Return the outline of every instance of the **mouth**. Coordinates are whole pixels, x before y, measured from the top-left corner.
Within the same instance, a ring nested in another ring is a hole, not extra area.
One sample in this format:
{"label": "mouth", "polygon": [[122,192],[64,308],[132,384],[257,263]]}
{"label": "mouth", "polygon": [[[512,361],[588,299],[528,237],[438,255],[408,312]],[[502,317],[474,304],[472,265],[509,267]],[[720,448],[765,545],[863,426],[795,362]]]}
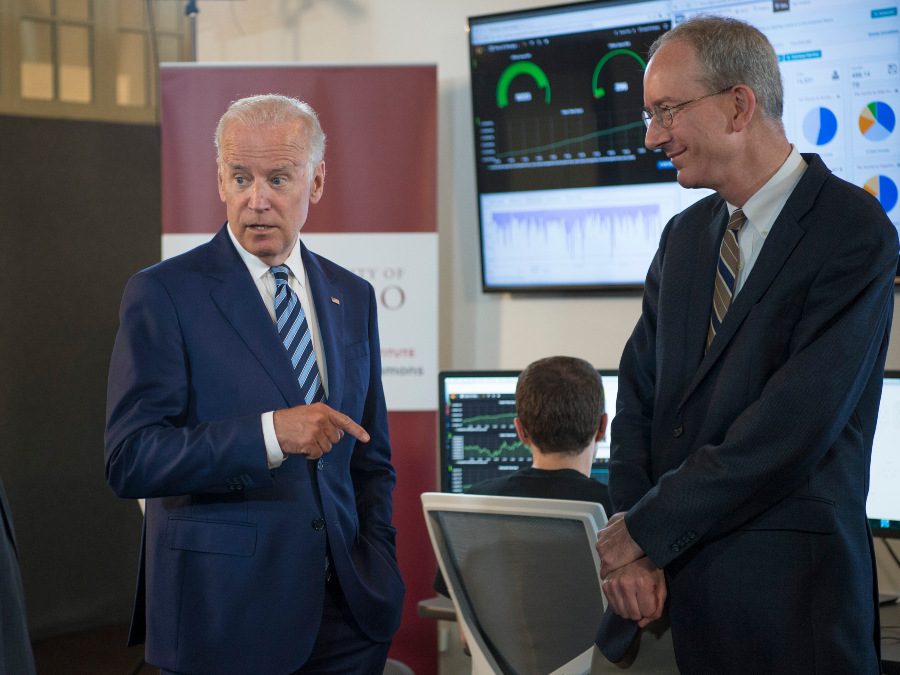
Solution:
{"label": "mouth", "polygon": [[259,224],[255,224],[253,225],[249,225],[245,226],[248,230],[259,233],[264,233],[276,228],[272,227],[274,226]]}

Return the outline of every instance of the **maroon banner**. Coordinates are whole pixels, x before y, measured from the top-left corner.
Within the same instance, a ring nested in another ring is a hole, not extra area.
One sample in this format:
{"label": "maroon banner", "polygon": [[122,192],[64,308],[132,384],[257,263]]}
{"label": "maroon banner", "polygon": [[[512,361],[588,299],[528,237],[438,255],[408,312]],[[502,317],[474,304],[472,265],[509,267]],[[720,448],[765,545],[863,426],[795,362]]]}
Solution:
{"label": "maroon banner", "polygon": [[[165,65],[161,71],[162,113],[162,184],[163,238],[187,234],[213,234],[227,218],[217,190],[214,133],[219,118],[232,100],[256,94],[277,93],[304,99],[316,110],[327,137],[325,190],[322,200],[311,209],[302,233],[436,233],[437,88],[435,66],[202,66],[192,65]],[[397,555],[407,589],[401,628],[394,640],[390,656],[410,666],[417,675],[437,675],[437,643],[436,622],[417,617],[416,603],[436,595],[430,586],[437,566],[424,522],[419,494],[436,489],[437,410],[395,411],[388,406],[393,458],[398,477],[394,495],[394,524],[397,529]],[[331,256],[341,265],[340,256]]]}
{"label": "maroon banner", "polygon": [[406,664],[418,675],[437,675],[437,621],[418,617],[417,602],[437,595],[432,586],[437,565],[424,519],[420,496],[424,492],[433,492],[439,489],[436,483],[437,412],[388,412],[392,449],[392,461],[397,472],[397,483],[393,496],[393,523],[397,530],[397,549],[399,566],[407,588],[400,630],[396,636],[389,656]]}
{"label": "maroon banner", "polygon": [[218,120],[232,101],[251,95],[271,93],[291,95],[312,105],[327,136],[325,192],[304,227],[304,232],[436,232],[437,91],[435,66],[205,66],[168,64],[161,69],[162,115],[162,233],[214,233],[225,220],[225,209],[217,191],[214,134]]}

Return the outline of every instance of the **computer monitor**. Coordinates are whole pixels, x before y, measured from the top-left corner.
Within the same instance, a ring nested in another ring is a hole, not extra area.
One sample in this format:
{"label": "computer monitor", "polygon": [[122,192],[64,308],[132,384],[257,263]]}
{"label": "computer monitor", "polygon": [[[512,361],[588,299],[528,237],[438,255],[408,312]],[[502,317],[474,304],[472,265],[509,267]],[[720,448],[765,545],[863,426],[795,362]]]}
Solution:
{"label": "computer monitor", "polygon": [[[462,492],[476,483],[531,466],[532,458],[530,450],[518,440],[513,422],[516,416],[515,392],[519,371],[446,371],[439,373],[441,418],[440,422],[441,488],[444,492]],[[605,409],[610,423],[614,415],[618,384],[617,370],[600,370],[605,396]],[[608,483],[609,437],[608,430],[606,439],[599,444],[591,472],[593,477]]]}
{"label": "computer monitor", "polygon": [[872,451],[869,490],[866,507],[868,518],[876,536],[900,538],[900,466],[900,403],[900,371],[886,371]]}
{"label": "computer monitor", "polygon": [[[531,454],[528,448],[519,442],[513,424],[516,414],[514,397],[519,371],[446,371],[440,373],[440,419],[441,489],[445,492],[461,492],[476,483],[531,465]],[[900,371],[886,371],[872,452],[869,490],[866,509],[870,524],[876,536],[900,538],[900,391]],[[614,416],[618,384],[617,370],[601,370],[605,396],[605,407],[610,424]],[[592,468],[592,475],[603,482],[608,482],[609,426],[606,439],[600,443]]]}
{"label": "computer monitor", "polygon": [[900,227],[900,129],[896,129],[900,106],[900,17],[895,3],[873,0],[606,0],[519,10],[469,18],[469,47],[474,129],[473,139],[482,254],[482,281],[485,292],[548,292],[637,288],[642,285],[667,220],[712,191],[679,187],[674,166],[661,150],[644,148],[643,79],[650,46],[664,32],[699,13],[738,18],[755,25],[770,39],[778,57],[784,85],[783,121],[787,137],[802,152],[817,152],[832,173],[863,188],[878,199],[895,225]]}

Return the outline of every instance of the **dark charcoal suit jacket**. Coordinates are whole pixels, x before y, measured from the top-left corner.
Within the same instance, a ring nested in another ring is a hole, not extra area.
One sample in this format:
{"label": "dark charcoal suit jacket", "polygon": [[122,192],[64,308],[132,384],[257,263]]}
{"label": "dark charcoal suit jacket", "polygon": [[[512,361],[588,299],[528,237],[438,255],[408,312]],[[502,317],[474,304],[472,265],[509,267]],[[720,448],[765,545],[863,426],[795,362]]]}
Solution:
{"label": "dark charcoal suit jacket", "polygon": [[24,596],[20,573],[12,518],[4,487],[0,482],[0,526],[2,533],[0,540],[0,675],[34,675],[35,668],[26,619]]}
{"label": "dark charcoal suit jacket", "polygon": [[375,296],[371,284],[300,246],[327,360],[330,405],[363,426],[372,438],[364,445],[347,433],[324,458],[323,468],[299,456],[289,457],[278,469],[268,470],[260,413],[303,404],[301,392],[285,349],[250,275],[223,226],[210,243],[136,274],[125,289],[109,379],[106,443],[106,475],[111,488],[121,497],[148,497],[136,604],[130,643],[146,642],[147,661],[170,671],[200,675],[276,675],[294,672],[308,657],[318,631],[324,600],[326,536],[343,593],[361,629],[374,641],[389,641],[399,626],[404,590],[395,555],[395,531],[391,524],[395,472],[390,462],[387,415],[382,387]]}
{"label": "dark charcoal suit jacket", "polygon": [[[717,258],[728,215],[724,201],[714,194],[669,221],[646,279],[642,315],[622,355],[616,416],[612,426],[610,492],[616,511],[627,511],[625,521],[631,535],[658,567],[665,567],[673,641],[682,674],[879,673],[879,633],[874,556],[865,508],[871,452],[892,315],[898,254],[897,233],[878,202],[867,193],[831,175],[817,155],[803,155],[809,166],[777,219],[747,281],[737,295],[708,352],[704,355]],[[633,622],[605,620],[597,644],[611,655],[637,631]]]}

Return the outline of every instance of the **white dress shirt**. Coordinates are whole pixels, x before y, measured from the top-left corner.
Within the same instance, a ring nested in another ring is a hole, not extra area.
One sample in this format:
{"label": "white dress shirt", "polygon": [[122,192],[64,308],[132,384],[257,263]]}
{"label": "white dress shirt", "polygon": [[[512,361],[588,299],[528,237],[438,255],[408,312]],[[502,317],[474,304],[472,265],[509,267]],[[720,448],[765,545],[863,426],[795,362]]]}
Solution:
{"label": "white dress shirt", "polygon": [[[289,286],[297,295],[311,332],[312,342],[326,398],[329,391],[326,365],[321,336],[313,302],[309,293],[309,282],[302,260],[299,246],[296,242],[284,264],[290,269]],[[245,250],[228,226],[228,233],[236,249],[247,268],[274,323],[275,319],[275,309],[274,304],[275,282],[270,266],[251,253]],[[261,420],[269,466],[276,469],[286,458],[275,435],[274,422],[274,411],[262,413]]]}
{"label": "white dress shirt", "polygon": [[[807,167],[807,163],[792,144],[792,151],[781,167],[764,186],[757,191],[743,206],[743,212],[747,219],[739,234],[738,241],[741,252],[741,260],[732,299],[736,296],[748,277],[777,218]],[[730,216],[738,207],[726,202]]]}

